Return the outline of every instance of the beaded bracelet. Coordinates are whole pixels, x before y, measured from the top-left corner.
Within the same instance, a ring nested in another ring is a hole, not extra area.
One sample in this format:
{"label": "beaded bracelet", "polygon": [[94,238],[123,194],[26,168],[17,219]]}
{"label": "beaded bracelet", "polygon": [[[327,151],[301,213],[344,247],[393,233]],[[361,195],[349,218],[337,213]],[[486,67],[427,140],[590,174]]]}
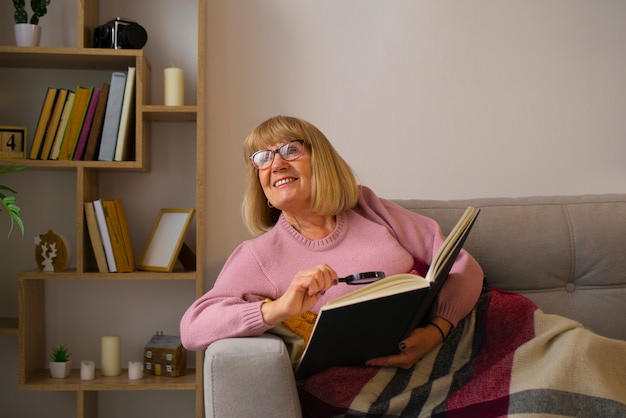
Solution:
{"label": "beaded bracelet", "polygon": [[446,336],[444,332],[441,327],[434,322],[430,321],[429,324],[434,326],[440,333],[442,337],[442,341],[445,341]]}

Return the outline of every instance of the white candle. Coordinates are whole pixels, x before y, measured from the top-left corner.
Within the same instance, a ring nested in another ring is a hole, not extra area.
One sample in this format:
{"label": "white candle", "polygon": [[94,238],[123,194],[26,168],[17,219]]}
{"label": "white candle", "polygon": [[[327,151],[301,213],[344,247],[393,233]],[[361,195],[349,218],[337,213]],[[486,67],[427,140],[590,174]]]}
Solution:
{"label": "white candle", "polygon": [[167,106],[184,106],[184,73],[181,68],[172,67],[164,69],[164,104]]}
{"label": "white candle", "polygon": [[133,362],[134,361],[129,361],[128,366],[128,378],[131,380],[138,380],[142,379],[143,375],[143,363],[139,361]]}
{"label": "white candle", "polygon": [[121,374],[121,338],[117,335],[106,335],[101,338],[102,374],[104,376],[117,376]]}
{"label": "white candle", "polygon": [[81,363],[81,370],[80,372],[81,380],[93,380],[95,376],[95,362],[91,360],[82,360]]}

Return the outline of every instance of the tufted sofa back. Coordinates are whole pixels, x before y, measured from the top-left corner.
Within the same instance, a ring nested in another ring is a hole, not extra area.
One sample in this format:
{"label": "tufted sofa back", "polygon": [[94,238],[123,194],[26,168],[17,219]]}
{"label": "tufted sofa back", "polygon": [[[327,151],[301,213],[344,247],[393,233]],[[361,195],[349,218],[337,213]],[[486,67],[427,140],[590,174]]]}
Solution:
{"label": "tufted sofa back", "polygon": [[481,213],[464,247],[479,261],[485,272],[490,286],[523,294],[535,302],[544,312],[558,314],[574,319],[600,335],[626,340],[626,194],[609,195],[559,196],[512,198],[490,198],[446,201],[424,200],[396,200],[400,205],[438,220],[444,233],[448,233],[468,205],[481,208]]}

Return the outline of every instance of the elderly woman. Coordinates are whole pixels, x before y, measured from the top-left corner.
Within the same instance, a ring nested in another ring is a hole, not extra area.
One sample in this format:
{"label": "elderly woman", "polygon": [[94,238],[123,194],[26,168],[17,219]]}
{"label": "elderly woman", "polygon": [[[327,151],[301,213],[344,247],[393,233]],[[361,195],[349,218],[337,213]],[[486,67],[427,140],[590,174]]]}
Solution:
{"label": "elderly woman", "polygon": [[[231,337],[258,336],[285,320],[308,311],[316,313],[325,302],[356,289],[338,282],[338,278],[362,271],[383,271],[388,275],[417,271],[415,266],[429,264],[444,238],[437,223],[431,219],[411,212],[387,200],[377,197],[370,189],[359,185],[350,167],[335,150],[323,133],[310,123],[294,117],[276,116],[262,123],[247,138],[243,147],[248,166],[248,181],[243,208],[246,226],[258,236],[240,244],[226,262],[213,288],[191,305],[181,320],[181,338],[185,347],[192,350],[203,349],[216,340]],[[477,262],[466,252],[462,250],[432,309],[429,325],[415,329],[404,341],[398,341],[399,352],[393,355],[369,360],[368,365],[408,368],[441,343],[450,330],[472,310],[481,292],[483,273]]]}

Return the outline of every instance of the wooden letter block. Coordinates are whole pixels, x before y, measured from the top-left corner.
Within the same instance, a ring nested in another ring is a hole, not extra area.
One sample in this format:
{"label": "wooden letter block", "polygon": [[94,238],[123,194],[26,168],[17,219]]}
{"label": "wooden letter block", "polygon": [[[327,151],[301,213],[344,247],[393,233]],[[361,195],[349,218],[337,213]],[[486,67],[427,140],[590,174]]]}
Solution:
{"label": "wooden letter block", "polygon": [[24,142],[26,135],[26,127],[10,126],[0,126],[0,158],[7,159],[24,159]]}

